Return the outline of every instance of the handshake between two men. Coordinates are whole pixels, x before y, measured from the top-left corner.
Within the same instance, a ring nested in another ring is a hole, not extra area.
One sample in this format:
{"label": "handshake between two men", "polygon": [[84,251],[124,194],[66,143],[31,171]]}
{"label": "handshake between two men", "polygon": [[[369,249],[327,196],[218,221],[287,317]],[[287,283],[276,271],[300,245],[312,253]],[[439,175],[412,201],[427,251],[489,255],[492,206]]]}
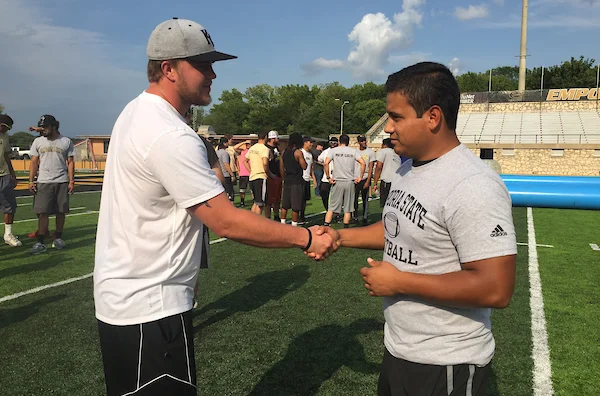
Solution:
{"label": "handshake between two men", "polygon": [[[383,250],[385,242],[383,225],[381,221],[366,227],[347,228],[339,230],[327,226],[314,226],[310,228],[312,235],[312,243],[309,249],[304,252],[307,256],[317,261],[323,260],[335,252],[341,247],[345,247],[378,250]],[[385,261],[378,261],[367,258],[368,267],[363,267],[360,271],[365,286],[371,296],[392,296],[404,292],[401,287],[403,273],[390,263]]]}

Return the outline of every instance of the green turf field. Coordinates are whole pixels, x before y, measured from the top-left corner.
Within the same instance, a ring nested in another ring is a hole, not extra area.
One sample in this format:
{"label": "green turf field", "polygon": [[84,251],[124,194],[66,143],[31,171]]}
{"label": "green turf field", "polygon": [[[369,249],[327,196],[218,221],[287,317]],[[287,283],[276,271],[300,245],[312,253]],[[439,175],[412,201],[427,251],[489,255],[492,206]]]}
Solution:
{"label": "green turf field", "polygon": [[[228,240],[211,245],[212,268],[200,273],[200,306],[194,318],[199,395],[375,395],[379,364],[382,356],[383,322],[380,299],[367,296],[358,273],[368,257],[381,258],[381,252],[343,249],[325,262],[313,263],[298,250],[269,250],[247,247]],[[91,277],[0,302],[0,395],[101,395],[105,389],[94,314]],[[600,244],[600,212],[533,209],[537,243],[555,247],[537,247],[546,317],[554,393],[558,395],[598,395],[600,387],[600,253],[591,249],[589,243]],[[25,244],[20,248],[0,247],[0,299],[38,287],[91,273],[93,266],[94,237],[100,193],[75,194],[71,199],[72,216],[68,217],[64,237],[68,247],[62,251],[50,250],[39,256],[29,256],[26,251],[35,243],[26,236],[37,227],[31,210],[31,198],[20,198],[15,232]],[[533,395],[533,369],[527,222],[526,208],[514,208],[514,217],[519,245],[517,284],[510,308],[494,312],[492,318],[497,347],[488,395]],[[320,200],[312,199],[307,212],[317,213],[323,210]],[[379,216],[378,200],[370,203],[372,222]],[[321,223],[321,215],[310,219]]]}

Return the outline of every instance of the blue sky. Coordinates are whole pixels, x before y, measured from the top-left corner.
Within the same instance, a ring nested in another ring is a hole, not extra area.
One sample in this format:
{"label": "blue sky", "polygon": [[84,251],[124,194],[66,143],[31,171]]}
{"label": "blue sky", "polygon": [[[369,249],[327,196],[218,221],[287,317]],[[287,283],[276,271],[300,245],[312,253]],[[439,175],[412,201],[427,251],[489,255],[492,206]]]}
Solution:
{"label": "blue sky", "polygon": [[[521,9],[521,0],[383,0],[223,1],[105,0],[98,2],[75,0],[0,0],[0,51],[3,55],[0,64],[0,103],[15,120],[15,130],[25,130],[46,113],[53,114],[61,123],[61,131],[68,136],[110,133],[113,123],[125,104],[146,88],[146,45],[149,34],[157,24],[174,16],[194,20],[208,29],[218,50],[237,55],[240,59],[216,63],[217,80],[213,83],[212,100],[217,103],[222,90],[236,88],[242,91],[253,85],[316,84],[337,81],[346,86],[371,81],[382,84],[388,74],[420,60],[434,60],[448,65],[457,73],[486,70],[491,67],[518,64]],[[528,67],[550,65],[581,55],[599,60],[598,23],[600,19],[600,0],[529,0]]]}

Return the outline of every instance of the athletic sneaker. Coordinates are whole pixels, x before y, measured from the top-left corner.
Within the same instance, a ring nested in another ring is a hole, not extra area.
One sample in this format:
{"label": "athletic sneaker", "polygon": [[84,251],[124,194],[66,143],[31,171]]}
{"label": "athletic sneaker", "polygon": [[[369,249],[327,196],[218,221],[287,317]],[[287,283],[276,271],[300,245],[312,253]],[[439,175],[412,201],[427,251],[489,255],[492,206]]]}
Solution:
{"label": "athletic sneaker", "polygon": [[362,225],[365,226],[369,225],[368,224],[368,220],[367,219],[363,219],[362,221]]}
{"label": "athletic sneaker", "polygon": [[17,247],[22,245],[22,243],[15,235],[11,234],[5,234],[4,236],[4,240],[6,244],[13,247]]}
{"label": "athletic sneaker", "polygon": [[31,250],[30,249],[30,254],[35,255],[45,252],[47,249],[45,245],[39,242],[36,242]]}
{"label": "athletic sneaker", "polygon": [[61,238],[57,238],[53,240],[52,247],[58,249],[62,249],[65,247],[65,243]]}

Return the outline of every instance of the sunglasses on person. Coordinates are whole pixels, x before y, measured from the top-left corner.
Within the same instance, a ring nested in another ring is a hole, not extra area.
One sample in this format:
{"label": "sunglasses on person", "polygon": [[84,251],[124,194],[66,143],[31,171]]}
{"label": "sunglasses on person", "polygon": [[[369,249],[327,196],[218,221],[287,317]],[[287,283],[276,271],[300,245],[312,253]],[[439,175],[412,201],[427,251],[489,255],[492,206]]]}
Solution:
{"label": "sunglasses on person", "polygon": [[12,128],[12,127],[5,123],[1,123],[0,126],[4,126],[8,129],[6,130],[11,130]]}

